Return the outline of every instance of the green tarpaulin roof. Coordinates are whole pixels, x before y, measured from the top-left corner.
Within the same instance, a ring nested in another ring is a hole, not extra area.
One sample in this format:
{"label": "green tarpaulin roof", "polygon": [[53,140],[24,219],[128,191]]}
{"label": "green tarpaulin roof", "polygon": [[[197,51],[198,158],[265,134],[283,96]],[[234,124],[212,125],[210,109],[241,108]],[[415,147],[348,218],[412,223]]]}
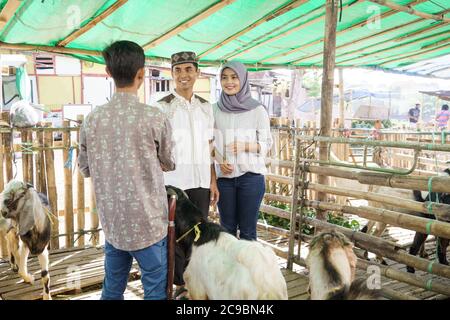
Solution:
{"label": "green tarpaulin roof", "polygon": [[[235,59],[262,67],[286,66],[321,67],[322,59],[325,17],[325,0],[298,1],[276,0],[127,0],[8,0],[0,0],[1,15],[9,15],[0,34],[0,47],[32,49],[23,45],[48,46],[44,49],[58,48],[62,52],[75,54],[82,59],[98,59],[98,52],[114,41],[124,39],[135,41],[145,47],[148,58],[169,58],[172,53],[183,50],[192,50],[199,54],[203,63],[218,62]],[[450,53],[450,24],[446,21],[424,18],[414,14],[393,10],[387,6],[377,4],[372,1],[343,0],[341,17],[337,27],[337,43],[336,60],[337,66],[374,67],[392,69]],[[407,6],[426,14],[443,14],[443,19],[449,19],[450,0],[419,1],[401,0],[389,0],[391,4]],[[88,50],[81,52],[59,48]]]}

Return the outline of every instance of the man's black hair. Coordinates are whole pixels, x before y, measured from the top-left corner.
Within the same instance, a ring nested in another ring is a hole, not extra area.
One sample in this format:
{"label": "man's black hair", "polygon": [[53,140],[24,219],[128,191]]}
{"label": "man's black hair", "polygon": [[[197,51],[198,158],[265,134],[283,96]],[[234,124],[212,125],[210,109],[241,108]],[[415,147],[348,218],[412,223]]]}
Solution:
{"label": "man's black hair", "polygon": [[[190,64],[194,65],[196,71],[200,70],[199,69],[198,63],[192,62],[185,62],[188,63],[192,63]],[[170,67],[172,68],[172,72],[173,70],[177,65]]]}
{"label": "man's black hair", "polygon": [[449,106],[447,104],[443,104],[445,105],[442,105],[442,110],[449,110]]}
{"label": "man's black hair", "polygon": [[113,43],[104,50],[102,54],[109,72],[113,78],[117,87],[120,88],[130,86],[133,84],[136,75],[139,69],[143,68],[145,64],[145,59],[144,50],[137,44],[131,41],[121,40]]}

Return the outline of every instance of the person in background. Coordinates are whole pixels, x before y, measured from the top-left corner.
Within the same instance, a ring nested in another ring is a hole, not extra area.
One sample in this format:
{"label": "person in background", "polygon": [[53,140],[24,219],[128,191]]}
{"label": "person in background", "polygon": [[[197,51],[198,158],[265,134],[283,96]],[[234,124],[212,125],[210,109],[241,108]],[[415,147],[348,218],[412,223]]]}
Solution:
{"label": "person in background", "polygon": [[248,72],[242,63],[233,61],[225,64],[222,69],[220,75],[222,90],[219,100],[213,107],[216,130],[215,131],[215,142],[216,148],[223,158],[217,167],[218,185],[220,196],[218,204],[221,225],[230,233],[243,239],[250,240],[257,240],[256,229],[260,205],[265,192],[265,179],[264,174],[266,173],[265,158],[272,145],[269,116],[263,105],[258,101],[252,98],[248,78]]}
{"label": "person in background", "polygon": [[441,131],[448,129],[447,128],[450,117],[449,105],[445,104],[443,106],[442,104],[441,110],[437,116],[436,118],[438,127]]}
{"label": "person in background", "polygon": [[416,128],[420,115],[420,104],[418,103],[416,103],[415,107],[410,109],[408,113],[410,125],[412,128]]}

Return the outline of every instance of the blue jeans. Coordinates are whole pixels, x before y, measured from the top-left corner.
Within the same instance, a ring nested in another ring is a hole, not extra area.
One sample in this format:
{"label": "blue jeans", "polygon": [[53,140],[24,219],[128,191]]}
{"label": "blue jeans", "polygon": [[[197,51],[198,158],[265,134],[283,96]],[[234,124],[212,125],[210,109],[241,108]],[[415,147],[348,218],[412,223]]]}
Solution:
{"label": "blue jeans", "polygon": [[165,238],[151,246],[140,250],[132,251],[126,251],[120,250],[114,247],[109,243],[105,241],[105,259],[104,263],[105,273],[101,300],[124,300],[123,294],[126,288],[133,258],[137,260],[141,273],[141,279],[144,290],[144,300],[163,300],[167,298],[167,239]]}
{"label": "blue jeans", "polygon": [[236,236],[239,228],[241,239],[252,240],[257,240],[256,229],[260,205],[265,192],[265,179],[263,175],[249,172],[239,177],[233,178],[219,178],[217,182],[220,195],[218,205],[221,225],[225,228],[226,231]]}

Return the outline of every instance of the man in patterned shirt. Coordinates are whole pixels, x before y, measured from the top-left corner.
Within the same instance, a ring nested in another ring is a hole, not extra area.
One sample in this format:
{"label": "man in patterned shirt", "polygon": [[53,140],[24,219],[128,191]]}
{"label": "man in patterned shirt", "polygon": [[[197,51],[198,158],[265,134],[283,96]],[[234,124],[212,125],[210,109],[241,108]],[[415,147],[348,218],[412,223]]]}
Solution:
{"label": "man in patterned shirt", "polygon": [[172,153],[173,146],[171,125],[164,115],[159,109],[140,103],[136,94],[144,79],[144,66],[145,58],[143,49],[135,43],[128,41],[117,41],[103,51],[107,74],[113,77],[116,87],[116,91],[110,102],[95,109],[88,115],[80,131],[80,152],[78,160],[80,170],[85,177],[92,177],[99,216],[105,236],[105,275],[101,299],[123,299],[133,258],[137,260],[141,271],[141,279],[144,290],[144,299],[166,299],[167,263],[167,250],[168,202],[164,184],[163,171],[170,171],[176,169]]}

